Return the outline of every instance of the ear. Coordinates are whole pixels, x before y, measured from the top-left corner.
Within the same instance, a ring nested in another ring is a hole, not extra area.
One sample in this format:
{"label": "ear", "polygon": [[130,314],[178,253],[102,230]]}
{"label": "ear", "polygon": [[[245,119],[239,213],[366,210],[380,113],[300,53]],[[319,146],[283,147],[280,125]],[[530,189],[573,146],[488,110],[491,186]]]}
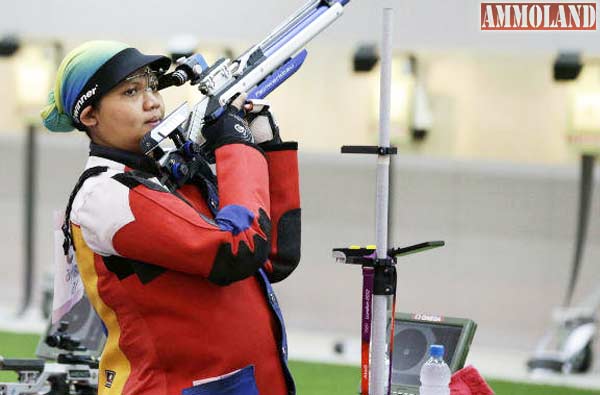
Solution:
{"label": "ear", "polygon": [[94,127],[98,124],[97,111],[90,105],[83,110],[80,116],[80,122],[89,130]]}

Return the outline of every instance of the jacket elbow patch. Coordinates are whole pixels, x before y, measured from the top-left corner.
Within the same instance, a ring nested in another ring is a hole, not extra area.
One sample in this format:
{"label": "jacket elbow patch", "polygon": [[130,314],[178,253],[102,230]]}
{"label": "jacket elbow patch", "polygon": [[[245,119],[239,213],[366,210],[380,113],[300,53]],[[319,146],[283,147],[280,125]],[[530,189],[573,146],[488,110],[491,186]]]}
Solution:
{"label": "jacket elbow patch", "polygon": [[268,257],[270,246],[271,223],[265,211],[260,209],[260,215],[258,221],[259,227],[266,236],[266,239],[257,234],[253,235],[254,247],[253,252],[245,241],[240,241],[238,248],[237,254],[233,253],[231,243],[224,243],[220,245],[218,250],[210,273],[208,279],[215,284],[224,286],[251,276],[264,264]]}
{"label": "jacket elbow patch", "polygon": [[270,282],[276,282],[281,281],[290,275],[299,264],[301,253],[301,208],[286,211],[279,220],[277,228],[277,254],[273,260],[273,270],[268,275]]}

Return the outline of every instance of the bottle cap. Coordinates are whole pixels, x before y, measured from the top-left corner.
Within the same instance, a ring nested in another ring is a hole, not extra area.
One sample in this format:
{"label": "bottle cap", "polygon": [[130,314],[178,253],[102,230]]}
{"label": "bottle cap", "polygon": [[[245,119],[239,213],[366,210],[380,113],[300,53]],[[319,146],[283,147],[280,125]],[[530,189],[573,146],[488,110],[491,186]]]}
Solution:
{"label": "bottle cap", "polygon": [[435,344],[430,346],[430,355],[431,357],[440,358],[444,356],[444,346],[442,345],[437,345]]}

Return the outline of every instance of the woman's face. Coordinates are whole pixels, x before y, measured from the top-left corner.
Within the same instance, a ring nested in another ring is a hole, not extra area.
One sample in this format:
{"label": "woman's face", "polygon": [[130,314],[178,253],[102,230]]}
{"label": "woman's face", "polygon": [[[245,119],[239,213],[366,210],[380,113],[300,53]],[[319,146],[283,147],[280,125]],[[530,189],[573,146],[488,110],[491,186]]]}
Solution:
{"label": "woman's face", "polygon": [[156,90],[157,84],[156,75],[144,68],[137,71],[102,97],[95,108],[89,107],[82,113],[81,120],[88,129],[93,142],[101,145],[125,150],[133,152],[140,152],[139,144],[142,137],[149,131],[161,122],[164,116],[164,104],[161,94]]}

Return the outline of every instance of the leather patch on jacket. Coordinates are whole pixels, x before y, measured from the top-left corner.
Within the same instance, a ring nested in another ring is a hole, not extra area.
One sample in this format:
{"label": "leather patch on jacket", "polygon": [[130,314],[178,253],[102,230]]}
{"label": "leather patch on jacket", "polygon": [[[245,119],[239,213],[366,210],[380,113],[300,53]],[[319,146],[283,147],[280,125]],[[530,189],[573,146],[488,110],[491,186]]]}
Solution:
{"label": "leather patch on jacket", "polygon": [[272,226],[267,214],[263,209],[259,209],[259,215],[258,222],[260,228],[267,237],[266,239],[257,234],[253,235],[254,247],[254,252],[250,249],[246,242],[240,241],[237,254],[233,254],[231,243],[224,243],[220,245],[215,258],[213,266],[208,278],[211,282],[222,286],[227,285],[254,275],[267,259],[270,248],[271,226]]}
{"label": "leather patch on jacket", "polygon": [[272,283],[280,281],[288,277],[295,269],[299,264],[301,253],[301,208],[286,211],[281,217],[277,225],[277,254],[271,260],[273,269],[272,272],[267,272],[269,279]]}
{"label": "leather patch on jacket", "polygon": [[148,284],[162,274],[168,270],[165,268],[151,264],[127,258],[116,256],[109,256],[107,257],[103,257],[104,264],[108,270],[116,275],[119,280],[123,280],[128,277],[135,274],[144,285]]}

